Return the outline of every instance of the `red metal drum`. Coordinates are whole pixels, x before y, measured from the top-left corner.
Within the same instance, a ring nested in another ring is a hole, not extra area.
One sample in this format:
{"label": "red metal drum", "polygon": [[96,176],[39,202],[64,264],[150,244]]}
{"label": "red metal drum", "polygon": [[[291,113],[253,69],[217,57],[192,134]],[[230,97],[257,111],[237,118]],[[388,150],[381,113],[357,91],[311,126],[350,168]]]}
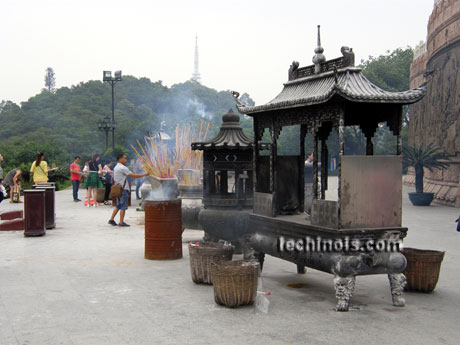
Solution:
{"label": "red metal drum", "polygon": [[166,201],[145,201],[145,258],[152,260],[165,260],[182,258],[182,230],[181,203],[181,199]]}

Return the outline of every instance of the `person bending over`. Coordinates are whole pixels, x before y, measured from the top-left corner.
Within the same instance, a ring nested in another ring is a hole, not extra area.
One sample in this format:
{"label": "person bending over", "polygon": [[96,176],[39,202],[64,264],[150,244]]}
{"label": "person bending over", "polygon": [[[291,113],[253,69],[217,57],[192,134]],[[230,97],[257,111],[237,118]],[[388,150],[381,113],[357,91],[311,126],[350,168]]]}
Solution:
{"label": "person bending over", "polygon": [[10,203],[14,203],[13,197],[16,192],[17,194],[17,201],[15,202],[21,203],[20,198],[20,190],[21,182],[20,177],[21,179],[22,170],[18,169],[14,169],[10,171],[9,171],[5,177],[4,182],[4,184],[10,187]]}

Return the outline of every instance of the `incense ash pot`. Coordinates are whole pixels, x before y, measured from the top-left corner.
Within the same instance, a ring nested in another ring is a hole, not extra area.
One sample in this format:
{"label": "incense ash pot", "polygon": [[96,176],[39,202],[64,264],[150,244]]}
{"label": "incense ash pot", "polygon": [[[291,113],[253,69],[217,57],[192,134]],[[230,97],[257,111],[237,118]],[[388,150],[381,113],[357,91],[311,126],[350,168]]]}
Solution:
{"label": "incense ash pot", "polygon": [[164,200],[173,200],[177,198],[178,194],[178,179],[174,177],[175,178],[159,178],[155,176],[150,175],[148,178],[151,184],[153,192],[161,192],[162,198]]}

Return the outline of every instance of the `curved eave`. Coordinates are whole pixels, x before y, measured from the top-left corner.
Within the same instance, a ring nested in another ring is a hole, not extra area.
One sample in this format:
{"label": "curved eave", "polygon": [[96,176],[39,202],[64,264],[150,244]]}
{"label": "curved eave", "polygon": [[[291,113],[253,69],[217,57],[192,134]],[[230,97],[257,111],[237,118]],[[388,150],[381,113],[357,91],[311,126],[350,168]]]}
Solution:
{"label": "curved eave", "polygon": [[329,102],[336,94],[347,100],[352,102],[359,103],[399,104],[403,105],[415,103],[422,99],[425,94],[425,90],[418,95],[404,100],[392,100],[375,97],[364,97],[357,95],[348,94],[339,90],[337,90],[326,97],[314,99],[298,99],[290,101],[281,102],[252,107],[247,107],[237,106],[238,111],[249,116],[252,114],[264,112],[301,107],[305,107],[323,104]]}
{"label": "curved eave", "polygon": [[322,78],[318,76],[292,81],[284,84],[284,88],[281,93],[268,103],[264,105],[249,107],[236,104],[239,112],[249,115],[257,113],[299,107],[305,107],[323,104],[329,101],[337,95],[348,101],[358,103],[393,104],[409,104],[417,102],[425,95],[426,91],[425,86],[402,92],[390,92],[382,89],[372,83],[357,69],[345,69],[336,75],[329,73],[325,74]]}
{"label": "curved eave", "polygon": [[222,128],[219,132],[216,137],[206,142],[200,142],[192,143],[192,149],[197,149],[204,150],[212,148],[215,149],[223,148],[228,149],[252,149],[253,141],[245,135],[241,128],[236,129],[234,128]]}
{"label": "curved eave", "polygon": [[253,144],[247,146],[239,145],[240,144],[232,145],[228,145],[228,143],[224,143],[217,145],[212,143],[204,142],[205,143],[199,142],[195,142],[197,143],[192,143],[192,150],[211,150],[209,149],[216,150],[224,149],[227,150],[252,150],[253,146]]}

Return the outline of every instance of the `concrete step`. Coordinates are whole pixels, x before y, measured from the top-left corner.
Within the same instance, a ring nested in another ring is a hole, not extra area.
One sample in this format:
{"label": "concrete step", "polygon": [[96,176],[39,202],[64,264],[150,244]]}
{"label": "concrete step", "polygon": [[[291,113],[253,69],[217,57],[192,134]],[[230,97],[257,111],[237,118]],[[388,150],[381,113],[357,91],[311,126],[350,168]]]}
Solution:
{"label": "concrete step", "polygon": [[11,220],[19,218],[24,218],[23,215],[23,210],[20,210],[16,211],[4,212],[0,214],[0,220]]}
{"label": "concrete step", "polygon": [[16,218],[16,219],[1,221],[0,224],[0,231],[23,231],[24,229],[24,219],[22,218]]}

